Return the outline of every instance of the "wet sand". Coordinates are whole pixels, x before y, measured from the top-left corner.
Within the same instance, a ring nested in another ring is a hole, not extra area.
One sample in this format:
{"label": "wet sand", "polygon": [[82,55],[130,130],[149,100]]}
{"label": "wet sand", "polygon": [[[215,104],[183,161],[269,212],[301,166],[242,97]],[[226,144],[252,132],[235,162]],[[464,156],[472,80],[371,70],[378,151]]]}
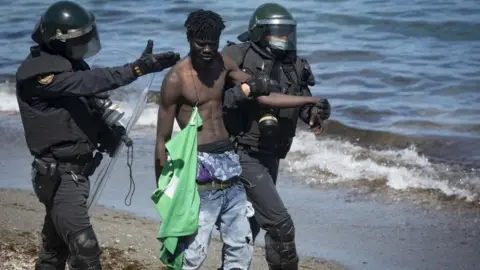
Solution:
{"label": "wet sand", "polygon": [[[133,215],[127,212],[113,210],[100,207],[96,207],[93,214],[92,222],[100,241],[103,252],[102,257],[105,270],[127,269],[131,270],[144,269],[163,269],[158,258],[158,252],[160,244],[155,238],[158,227],[158,221]],[[0,269],[33,269],[33,263],[38,251],[40,240],[40,231],[44,213],[43,207],[37,200],[32,192],[15,189],[0,189],[0,240]],[[330,270],[346,269],[341,265],[334,262],[302,257],[300,269]],[[208,257],[202,269],[210,269],[215,270],[220,266],[221,242],[214,240],[210,248]],[[259,247],[255,247],[253,263],[253,269],[268,269],[263,256],[264,250]]]}
{"label": "wet sand", "polygon": [[[295,222],[298,252],[302,255],[335,261],[349,269],[385,270],[426,269],[457,269],[468,270],[480,269],[480,207],[460,206],[446,197],[439,201],[436,195],[426,191],[425,198],[416,203],[410,196],[406,198],[380,190],[374,183],[368,188],[314,187],[302,184],[305,180],[282,170],[278,183],[278,189]],[[157,258],[159,246],[154,237],[157,233],[158,215],[152,205],[150,197],[154,185],[151,166],[145,165],[153,159],[152,149],[153,145],[136,138],[137,142],[134,176],[137,183],[132,205],[128,207],[124,205],[124,198],[129,188],[127,166],[120,166],[127,158],[121,157],[100,198],[99,203],[109,208],[136,214],[129,214],[98,208],[93,221],[103,245],[110,247],[127,249],[130,244],[137,250],[139,243],[149,246],[148,250],[135,253],[136,258],[142,254],[150,259],[146,261],[158,268],[159,262]],[[43,210],[34,197],[28,198],[29,192],[5,190],[0,189],[0,224],[4,229],[23,226],[23,221],[36,222],[19,231],[31,231],[38,235],[43,214]],[[8,146],[0,152],[5,156],[0,161],[1,188],[15,188],[28,191],[32,190],[28,168],[32,160],[26,154],[28,150]],[[215,269],[218,265],[220,244],[214,243],[205,269]],[[264,269],[263,249],[257,248],[255,252],[254,269]],[[332,264],[307,263],[304,258],[303,263],[317,269],[339,269]],[[263,237],[259,235],[257,245],[263,246]],[[31,208],[35,211],[24,211],[17,208]],[[135,230],[135,236],[129,237],[121,234],[131,234]],[[17,202],[24,206],[11,206]],[[410,190],[400,194],[411,194]],[[115,237],[121,242],[116,244]]]}

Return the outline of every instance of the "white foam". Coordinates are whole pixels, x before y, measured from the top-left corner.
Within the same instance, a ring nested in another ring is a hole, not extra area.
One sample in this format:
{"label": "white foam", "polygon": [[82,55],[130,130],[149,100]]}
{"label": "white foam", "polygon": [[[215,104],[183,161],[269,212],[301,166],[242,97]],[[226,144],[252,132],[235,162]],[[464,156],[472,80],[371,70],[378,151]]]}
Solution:
{"label": "white foam", "polygon": [[[470,201],[478,200],[477,195],[469,190],[456,187],[440,176],[438,166],[430,163],[427,158],[419,154],[413,146],[402,150],[372,150],[357,146],[349,142],[328,138],[317,140],[311,132],[299,131],[293,143],[290,153],[285,160],[284,164],[290,172],[308,177],[308,182],[319,183],[335,183],[348,181],[367,180],[386,179],[388,186],[394,189],[403,190],[410,188],[429,189],[437,189],[447,195],[455,195]],[[480,181],[476,178],[475,182]]]}
{"label": "white foam", "polygon": [[14,86],[12,83],[6,82],[1,84],[0,85],[0,112],[18,112],[19,110],[18,103],[15,95],[11,94],[14,90]]}
{"label": "white foam", "polygon": [[[158,115],[158,105],[154,104],[147,104],[141,116],[138,121],[137,120],[136,126],[156,127]],[[176,120],[174,122],[173,132],[178,132],[181,130],[180,129]]]}
{"label": "white foam", "polygon": [[141,116],[137,122],[136,125],[141,126],[147,126],[156,127],[157,122],[158,106],[155,106],[151,104],[148,104],[145,108]]}

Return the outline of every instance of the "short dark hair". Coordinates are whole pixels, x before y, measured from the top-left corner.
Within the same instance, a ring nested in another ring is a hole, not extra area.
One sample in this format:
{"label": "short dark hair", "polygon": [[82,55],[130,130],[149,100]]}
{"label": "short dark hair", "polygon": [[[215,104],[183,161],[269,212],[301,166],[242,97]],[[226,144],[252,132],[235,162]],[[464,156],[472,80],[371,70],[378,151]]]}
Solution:
{"label": "short dark hair", "polygon": [[185,21],[184,25],[187,29],[187,38],[190,39],[194,38],[204,40],[218,40],[222,32],[225,28],[224,20],[220,15],[212,11],[200,9],[190,13]]}

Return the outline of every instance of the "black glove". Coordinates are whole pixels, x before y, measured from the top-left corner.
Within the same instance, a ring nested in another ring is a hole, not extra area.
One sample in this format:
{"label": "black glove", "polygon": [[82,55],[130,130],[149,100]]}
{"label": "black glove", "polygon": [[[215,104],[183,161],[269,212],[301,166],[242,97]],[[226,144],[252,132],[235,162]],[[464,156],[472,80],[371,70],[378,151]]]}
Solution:
{"label": "black glove", "polygon": [[310,110],[310,126],[314,126],[318,123],[319,125],[323,120],[327,120],[330,116],[331,112],[331,107],[329,101],[326,99],[321,99],[320,101],[314,104]]}
{"label": "black glove", "polygon": [[98,151],[107,153],[111,158],[121,142],[122,138],[126,131],[124,127],[120,125],[116,125],[112,127],[107,127],[101,132],[99,137],[98,140],[99,145],[98,147]]}
{"label": "black glove", "polygon": [[250,97],[254,97],[255,98],[261,96],[266,96],[270,94],[272,92],[280,93],[281,91],[281,87],[278,83],[262,72],[257,75],[258,76],[253,76],[248,80],[245,83],[249,86],[250,90]]}
{"label": "black glove", "polygon": [[147,45],[144,51],[139,59],[132,63],[132,68],[134,72],[137,76],[142,76],[147,74],[156,72],[160,72],[167,68],[169,68],[176,64],[180,59],[180,55],[171,51],[164,53],[156,54],[152,54],[153,46],[153,41],[148,39]]}

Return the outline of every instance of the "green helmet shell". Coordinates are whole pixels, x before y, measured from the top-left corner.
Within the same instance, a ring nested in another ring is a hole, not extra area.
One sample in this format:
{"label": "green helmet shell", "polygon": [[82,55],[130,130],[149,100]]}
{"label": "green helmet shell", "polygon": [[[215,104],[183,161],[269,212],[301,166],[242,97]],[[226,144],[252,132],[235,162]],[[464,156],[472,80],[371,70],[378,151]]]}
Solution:
{"label": "green helmet shell", "polygon": [[94,15],[75,2],[69,1],[58,1],[48,7],[36,26],[32,35],[32,39],[38,44],[45,44],[57,51],[61,50],[61,53],[74,58],[81,58],[95,54],[100,50],[101,46],[98,37]]}
{"label": "green helmet shell", "polygon": [[92,14],[76,3],[68,1],[60,1],[51,5],[46,11],[42,17],[40,23],[42,35],[42,38],[46,41],[57,39],[58,40],[64,40],[81,36],[89,32],[94,25],[95,21],[93,14]]}
{"label": "green helmet shell", "polygon": [[268,42],[264,42],[268,31],[269,31],[269,27],[276,26],[290,27],[290,32],[289,45],[287,49],[296,49],[296,26],[297,22],[292,15],[286,8],[281,5],[274,3],[267,3],[260,6],[255,10],[250,19],[248,29],[248,36],[250,40],[258,44],[263,47],[268,46]]}

